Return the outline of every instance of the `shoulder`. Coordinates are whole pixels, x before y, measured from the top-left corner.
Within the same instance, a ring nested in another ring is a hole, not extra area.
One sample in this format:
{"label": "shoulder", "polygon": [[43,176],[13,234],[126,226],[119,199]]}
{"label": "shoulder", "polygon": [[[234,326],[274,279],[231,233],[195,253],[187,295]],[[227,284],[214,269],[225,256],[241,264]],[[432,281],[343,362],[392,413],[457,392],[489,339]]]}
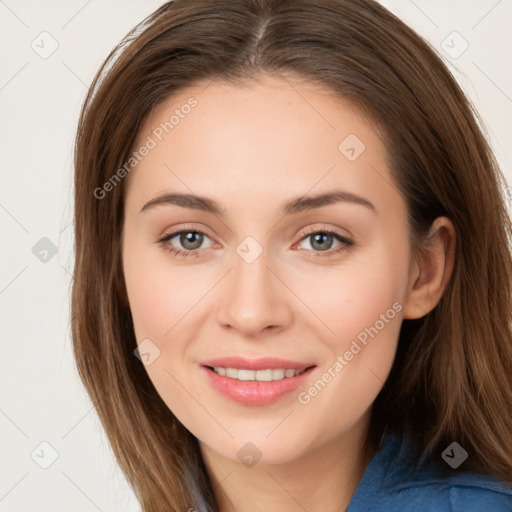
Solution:
{"label": "shoulder", "polygon": [[404,440],[395,436],[390,436],[369,463],[348,507],[347,512],[391,512],[417,510],[424,512],[512,512],[512,488],[490,476],[474,473],[454,471],[441,460],[439,464],[429,464],[414,460],[411,456],[410,448]]}
{"label": "shoulder", "polygon": [[[489,476],[471,473],[467,473],[445,478],[428,475],[422,480],[419,474],[415,480],[399,483],[393,482],[387,489],[383,489],[386,496],[381,496],[382,500],[388,502],[390,506],[389,510],[422,510],[422,512],[485,512],[489,511],[498,512],[512,512],[512,489]],[[388,510],[383,507],[375,510]]]}

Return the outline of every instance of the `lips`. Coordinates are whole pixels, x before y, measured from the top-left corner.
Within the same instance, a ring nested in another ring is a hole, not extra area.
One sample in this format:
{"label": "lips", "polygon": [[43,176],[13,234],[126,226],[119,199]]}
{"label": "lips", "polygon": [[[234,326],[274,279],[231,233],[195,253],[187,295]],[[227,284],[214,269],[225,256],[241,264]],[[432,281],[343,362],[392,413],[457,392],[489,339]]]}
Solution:
{"label": "lips", "polygon": [[[269,404],[290,393],[308,380],[316,368],[316,364],[275,358],[248,359],[239,357],[228,357],[217,359],[213,359],[200,363],[210,385],[217,391],[229,399],[238,403],[246,405],[264,405]],[[246,372],[270,370],[276,371],[281,370],[294,370],[297,375],[268,381],[252,380],[241,380],[217,373],[214,369],[220,368],[241,370]]]}

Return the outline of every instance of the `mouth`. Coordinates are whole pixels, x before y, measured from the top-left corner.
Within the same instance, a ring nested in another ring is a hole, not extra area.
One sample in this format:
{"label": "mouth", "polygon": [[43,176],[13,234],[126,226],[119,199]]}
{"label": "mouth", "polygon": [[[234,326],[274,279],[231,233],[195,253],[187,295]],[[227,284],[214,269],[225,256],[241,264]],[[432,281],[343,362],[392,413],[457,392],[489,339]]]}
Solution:
{"label": "mouth", "polygon": [[206,366],[211,370],[219,375],[234,379],[241,381],[250,381],[267,382],[278,381],[287,378],[293,378],[303,373],[313,366],[298,370],[287,368],[253,370],[227,367],[214,367]]}
{"label": "mouth", "polygon": [[313,364],[306,364],[294,361],[289,361],[268,358],[256,360],[251,360],[239,358],[226,358],[204,362],[201,366],[211,386],[225,397],[238,403],[246,405],[264,405],[272,403],[289,394],[298,387],[306,382],[317,366]]}

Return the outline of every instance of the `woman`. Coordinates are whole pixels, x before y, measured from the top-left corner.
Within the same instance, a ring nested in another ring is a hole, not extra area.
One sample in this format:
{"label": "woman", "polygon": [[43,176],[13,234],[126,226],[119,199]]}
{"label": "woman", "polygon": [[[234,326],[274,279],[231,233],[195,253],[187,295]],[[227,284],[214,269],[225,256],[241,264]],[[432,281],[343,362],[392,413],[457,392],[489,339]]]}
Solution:
{"label": "woman", "polygon": [[509,510],[512,506],[512,353],[510,319],[511,267],[510,224],[499,183],[504,179],[468,101],[436,53],[414,32],[372,0],[229,1],[177,0],[167,3],[134,29],[107,59],[93,83],[84,104],[77,134],[75,168],[75,275],[73,293],[73,343],[79,373],[95,405],[119,463],[145,511],[368,510]]}

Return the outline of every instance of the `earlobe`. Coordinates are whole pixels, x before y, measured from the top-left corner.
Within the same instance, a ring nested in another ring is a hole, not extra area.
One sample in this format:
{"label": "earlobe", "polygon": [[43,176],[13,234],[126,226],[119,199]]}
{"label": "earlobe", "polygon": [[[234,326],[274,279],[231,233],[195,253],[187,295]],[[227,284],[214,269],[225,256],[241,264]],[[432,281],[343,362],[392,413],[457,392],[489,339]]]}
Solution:
{"label": "earlobe", "polygon": [[403,318],[408,319],[419,319],[434,309],[440,300],[452,274],[454,264],[456,235],[454,225],[448,217],[439,217],[433,222],[430,232],[430,241],[428,247],[420,251],[416,257],[412,259],[409,273],[408,294],[404,303],[404,311]]}

